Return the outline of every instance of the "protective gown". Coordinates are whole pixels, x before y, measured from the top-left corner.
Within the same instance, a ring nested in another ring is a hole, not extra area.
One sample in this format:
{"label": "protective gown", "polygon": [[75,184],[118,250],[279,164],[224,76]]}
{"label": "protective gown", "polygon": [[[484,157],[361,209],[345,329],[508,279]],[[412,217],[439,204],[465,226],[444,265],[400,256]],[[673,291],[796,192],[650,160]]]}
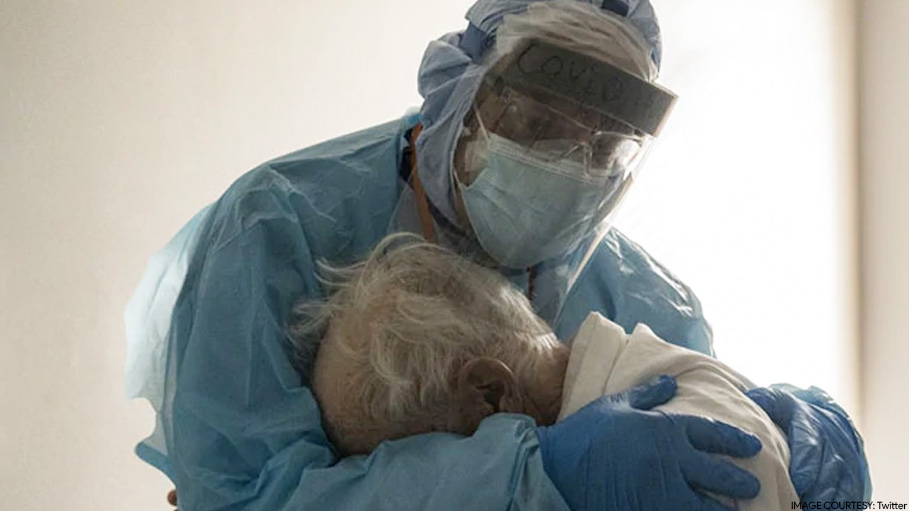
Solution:
{"label": "protective gown", "polygon": [[[421,70],[421,90],[426,101],[420,116],[414,115],[301,150],[262,165],[238,179],[217,202],[201,211],[151,262],[126,312],[128,339],[127,394],[148,398],[157,412],[156,432],[137,447],[137,454],[167,474],[178,485],[181,510],[412,509],[568,509],[543,469],[535,426],[528,416],[498,414],[486,419],[472,437],[434,433],[384,443],[370,455],[338,459],[321,428],[319,410],[303,376],[293,368],[284,328],[293,303],[300,299],[324,297],[316,275],[316,262],[323,259],[339,265],[362,257],[388,233],[403,230],[421,233],[409,184],[408,133],[421,120],[426,129],[417,142],[417,153],[440,243],[467,254],[478,248],[454,227],[446,174],[461,105],[451,97],[471,98],[471,81],[480,75],[462,43],[474,41],[454,33],[430,45]],[[631,331],[639,321],[670,342],[712,355],[711,333],[691,290],[614,228],[599,242],[585,266],[581,264],[595,238],[585,239],[573,252],[534,267],[532,303],[561,339],[569,339],[589,312],[596,311]],[[482,0],[468,13],[473,29],[489,30],[505,13],[520,9],[527,0]],[[647,2],[632,2],[631,15],[643,12],[643,23],[655,23]],[[529,289],[530,273],[516,270],[506,274],[516,286]],[[654,60],[659,56],[658,33],[654,45]]]}
{"label": "protective gown", "polygon": [[[486,420],[472,438],[436,433],[385,443],[371,455],[337,459],[321,428],[319,409],[304,380],[291,365],[284,328],[292,304],[302,297],[323,297],[315,272],[317,260],[351,261],[366,254],[388,231],[415,228],[410,188],[400,176],[407,132],[418,120],[414,115],[280,157],[244,175],[213,205],[199,214],[154,260],[126,314],[133,330],[129,376],[130,394],[147,396],[159,412],[159,429],[137,449],[139,455],[168,474],[178,484],[181,509],[469,509],[472,503],[490,509],[565,509],[563,501],[543,471],[533,421],[518,415],[497,415]],[[586,246],[559,261],[541,263],[534,279],[534,303],[562,339],[570,336],[590,310],[596,310],[629,329],[641,321],[665,338],[708,354],[711,350],[710,332],[692,292],[618,231],[611,230],[567,294],[567,278]],[[158,360],[167,365],[158,380],[150,360]],[[510,276],[517,285],[527,286],[526,272]],[[162,316],[173,302],[170,326]],[[185,262],[185,279],[181,279],[181,260]]]}

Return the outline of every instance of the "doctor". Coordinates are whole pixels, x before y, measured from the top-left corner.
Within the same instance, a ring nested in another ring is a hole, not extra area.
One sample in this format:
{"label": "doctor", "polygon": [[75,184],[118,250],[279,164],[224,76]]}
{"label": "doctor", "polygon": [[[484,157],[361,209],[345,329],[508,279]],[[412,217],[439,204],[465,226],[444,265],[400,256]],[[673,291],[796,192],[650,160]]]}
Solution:
{"label": "doctor", "polygon": [[[497,414],[486,420],[471,438],[435,433],[385,443],[370,455],[339,459],[322,431],[319,410],[308,388],[308,375],[293,371],[283,329],[292,304],[302,297],[324,296],[317,275],[317,260],[341,262],[362,256],[389,232],[408,229],[500,271],[521,289],[562,339],[569,339],[588,312],[597,311],[630,330],[639,322],[673,343],[713,355],[711,333],[693,292],[608,223],[676,98],[655,83],[660,57],[659,28],[648,0],[480,0],[468,11],[468,29],[431,42],[420,67],[419,88],[425,101],[419,114],[314,146],[264,164],[240,178],[216,203],[202,211],[153,261],[127,312],[131,364],[127,382],[132,394],[149,397],[158,413],[158,429],[136,452],[175,480],[183,510],[422,509],[727,510],[705,492],[750,499],[760,490],[756,478],[712,453],[748,458],[761,450],[757,438],[721,423],[647,411],[673,397],[675,382],[669,377],[596,402],[555,426],[538,428],[528,416]],[[788,435],[792,454],[790,474],[802,500],[858,500],[871,492],[861,439],[844,412],[822,392],[776,388],[755,390],[752,397]]]}

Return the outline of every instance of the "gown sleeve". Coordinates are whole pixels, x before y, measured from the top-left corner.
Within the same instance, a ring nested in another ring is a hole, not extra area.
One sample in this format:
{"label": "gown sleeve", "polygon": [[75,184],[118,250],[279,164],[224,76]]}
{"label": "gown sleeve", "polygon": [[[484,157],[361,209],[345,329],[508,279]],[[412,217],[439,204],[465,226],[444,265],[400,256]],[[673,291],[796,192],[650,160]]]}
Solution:
{"label": "gown sleeve", "polygon": [[566,302],[556,322],[556,333],[560,339],[570,339],[590,312],[598,312],[631,332],[639,322],[645,324],[659,336],[673,344],[691,349],[714,357],[711,328],[704,317],[700,302],[691,289],[655,260],[641,247],[634,243],[617,229],[613,228],[608,231],[566,298]]}
{"label": "gown sleeve", "polygon": [[[349,253],[357,252],[348,246],[354,238],[366,251],[375,240],[363,231],[327,227],[345,211],[360,211],[314,196],[322,191],[299,192],[273,173],[258,183],[251,177],[216,203],[199,235],[198,245],[188,264],[185,280],[174,307],[168,338],[163,400],[158,419],[166,441],[166,465],[177,486],[181,510],[383,510],[542,509],[567,510],[566,504],[544,472],[535,427],[530,417],[502,414],[488,418],[470,438],[437,432],[384,443],[370,455],[338,459],[322,428],[319,407],[305,383],[308,377],[293,368],[284,324],[294,302],[302,296],[321,297],[314,261],[332,249],[329,239]],[[307,203],[320,198],[318,214]]]}

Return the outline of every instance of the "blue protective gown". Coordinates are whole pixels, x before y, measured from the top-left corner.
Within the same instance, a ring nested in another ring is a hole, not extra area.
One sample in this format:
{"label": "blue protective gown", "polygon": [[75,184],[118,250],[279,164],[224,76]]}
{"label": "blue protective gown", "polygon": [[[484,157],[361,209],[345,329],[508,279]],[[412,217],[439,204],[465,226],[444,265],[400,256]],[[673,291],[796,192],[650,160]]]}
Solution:
{"label": "blue protective gown", "polygon": [[[284,324],[294,302],[304,297],[324,297],[315,273],[317,260],[347,263],[363,256],[390,231],[415,228],[411,190],[400,175],[406,133],[418,120],[410,117],[332,140],[268,162],[239,178],[215,204],[198,215],[153,262],[126,315],[131,339],[131,368],[127,382],[132,394],[149,397],[158,412],[158,430],[136,449],[139,455],[169,475],[177,483],[181,509],[269,510],[298,509],[567,509],[563,500],[543,470],[533,421],[527,416],[499,414],[486,419],[472,437],[436,433],[383,443],[372,455],[338,459],[321,428],[319,408],[302,376],[291,365]],[[705,353],[712,353],[710,330],[691,291],[614,228],[603,240],[570,291],[567,279],[576,269],[585,246],[557,261],[546,261],[535,269],[533,304],[563,340],[571,337],[587,313],[596,310],[630,330],[638,322],[646,323],[662,338]],[[459,247],[442,221],[440,242]],[[527,286],[526,272],[508,275],[517,286]]]}

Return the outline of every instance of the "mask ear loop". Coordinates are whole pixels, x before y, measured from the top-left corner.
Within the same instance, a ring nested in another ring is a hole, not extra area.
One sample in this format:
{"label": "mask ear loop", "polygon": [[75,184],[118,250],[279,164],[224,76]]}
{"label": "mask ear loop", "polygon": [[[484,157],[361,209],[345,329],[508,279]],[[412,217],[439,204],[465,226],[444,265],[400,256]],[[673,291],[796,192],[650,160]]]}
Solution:
{"label": "mask ear loop", "polygon": [[489,138],[487,129],[481,115],[478,114],[475,109],[472,109],[469,114],[476,119],[477,123],[477,137],[482,137],[483,141],[488,142]]}
{"label": "mask ear loop", "polygon": [[[461,142],[466,138],[471,137],[475,138],[469,143],[475,146],[479,145],[488,147],[489,141],[488,131],[483,122],[481,116],[477,114],[475,109],[471,109],[465,118],[472,118],[476,119],[477,125],[476,129],[472,130],[466,126],[463,127],[457,146],[458,148],[463,147],[464,153],[462,159],[464,167],[463,172],[469,177],[471,182],[482,169],[476,168],[472,168],[477,159],[476,154],[476,149],[469,150],[468,142]],[[457,174],[459,172],[452,161],[451,182],[452,187],[462,186],[463,184]]]}

